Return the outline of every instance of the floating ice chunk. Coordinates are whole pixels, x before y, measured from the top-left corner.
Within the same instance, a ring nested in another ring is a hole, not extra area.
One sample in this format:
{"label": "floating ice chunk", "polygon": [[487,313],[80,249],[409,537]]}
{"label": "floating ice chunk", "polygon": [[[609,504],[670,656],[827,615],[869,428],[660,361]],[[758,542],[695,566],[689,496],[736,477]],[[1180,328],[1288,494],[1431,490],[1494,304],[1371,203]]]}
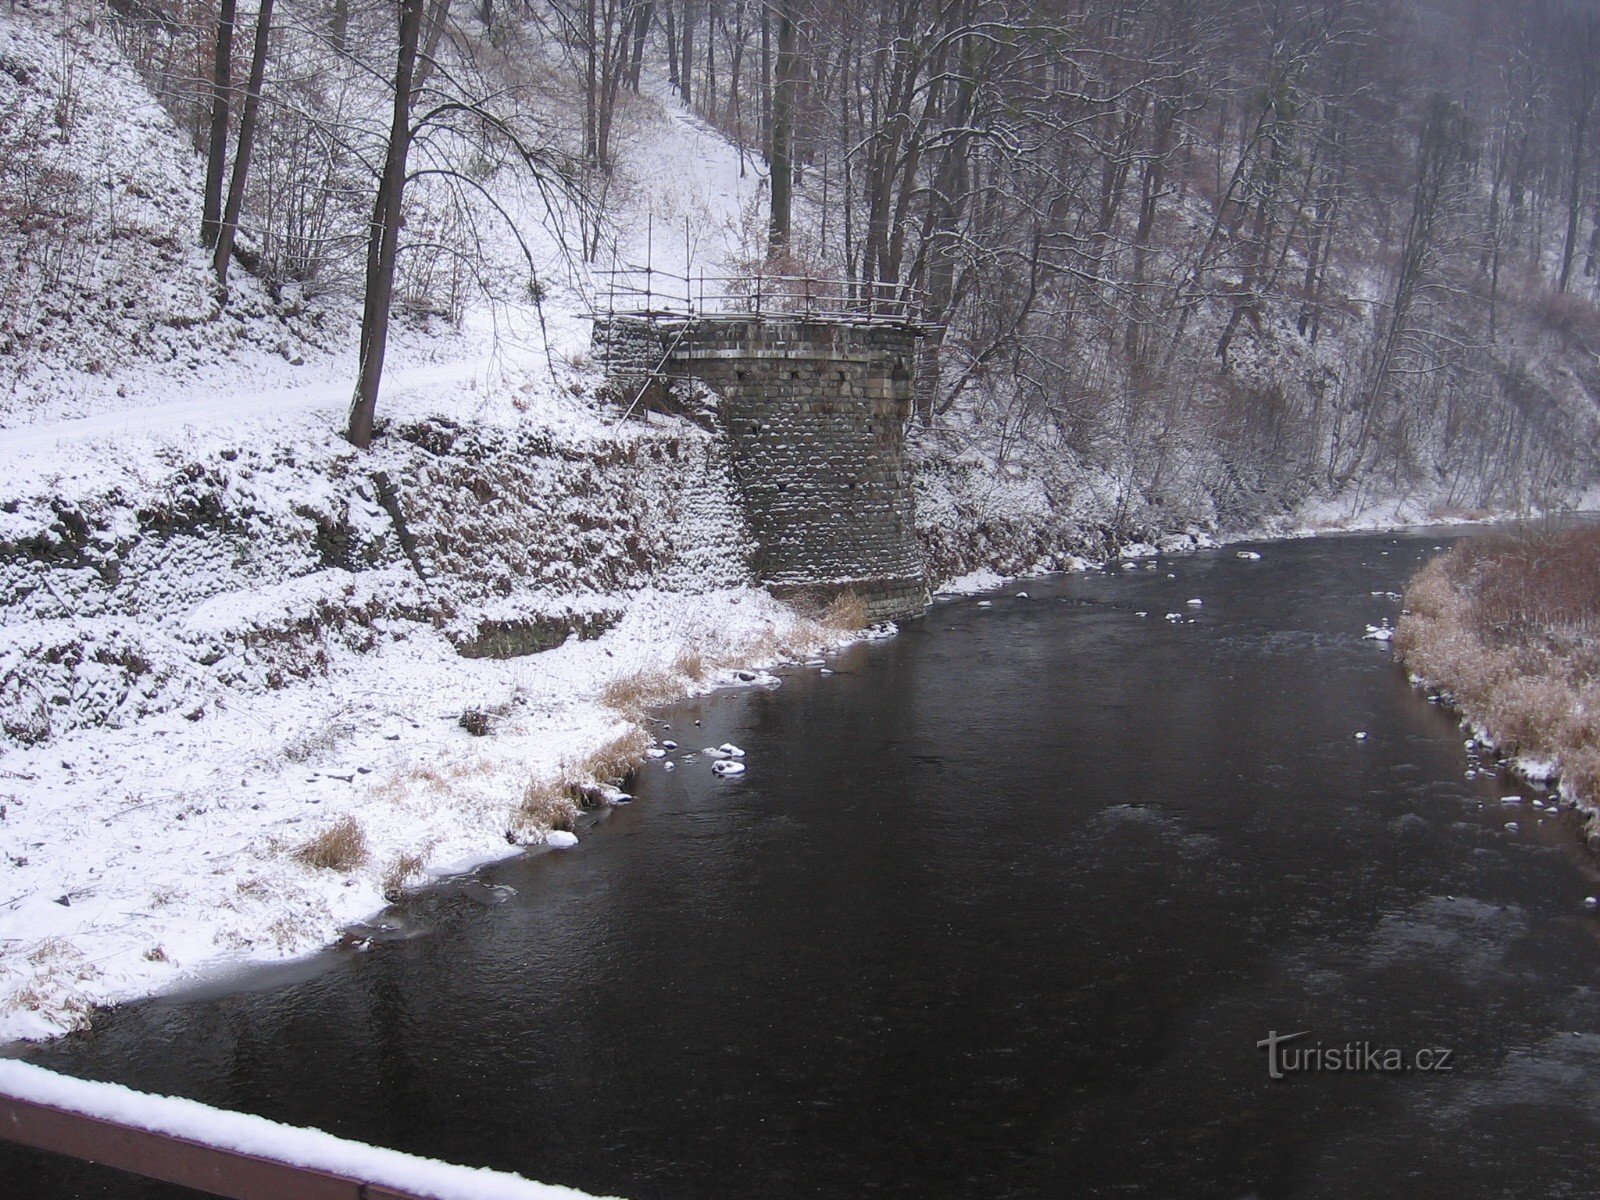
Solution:
{"label": "floating ice chunk", "polygon": [[1150,614],[1146,611],[1138,611],[1134,614],[1139,618],[1147,618]]}
{"label": "floating ice chunk", "polygon": [[1593,909],[1600,906],[1600,899],[1592,895],[1585,897],[1583,902],[1585,907]]}
{"label": "floating ice chunk", "polygon": [[1366,631],[1363,636],[1364,640],[1373,640],[1381,642],[1391,642],[1396,631],[1385,623],[1377,626],[1371,625],[1366,625]]}
{"label": "floating ice chunk", "polygon": [[1501,798],[1500,803],[1507,806],[1521,805],[1523,802],[1523,797],[1519,795],[1509,795]]}
{"label": "floating ice chunk", "polygon": [[663,768],[668,771],[675,770],[676,764],[670,761],[663,762]]}
{"label": "floating ice chunk", "polygon": [[1122,563],[1122,570],[1136,570],[1140,568],[1140,564],[1136,562],[1126,562]]}
{"label": "floating ice chunk", "polygon": [[554,849],[562,849],[574,847],[579,841],[576,835],[568,831],[558,830],[553,830],[545,836],[545,844]]}
{"label": "floating ice chunk", "polygon": [[1366,740],[1368,738],[1368,734],[1364,731],[1358,731],[1353,735],[1355,740],[1362,741]]}
{"label": "floating ice chunk", "polygon": [[984,608],[992,607],[992,601],[985,600],[978,602],[977,607]]}
{"label": "floating ice chunk", "polygon": [[646,750],[646,757],[653,759],[665,758],[667,750],[659,747],[653,747]]}
{"label": "floating ice chunk", "polygon": [[1514,821],[1509,821],[1504,824],[1504,827],[1507,831],[1515,833],[1520,831],[1520,826],[1518,822]]}
{"label": "floating ice chunk", "polygon": [[1199,598],[1192,598],[1185,602],[1188,607],[1199,607],[1203,606],[1203,600]]}
{"label": "floating ice chunk", "polygon": [[723,777],[728,777],[742,775],[746,769],[745,764],[731,760],[721,760],[714,763],[712,767],[713,774]]}
{"label": "floating ice chunk", "polygon": [[741,748],[731,743],[725,743],[717,748],[720,753],[728,757],[737,758],[745,757],[745,751]]}
{"label": "floating ice chunk", "polygon": [[1020,591],[1015,594],[1015,598],[1024,599],[1030,598],[1028,591]]}
{"label": "floating ice chunk", "polygon": [[676,750],[678,747],[678,742],[671,740],[664,740],[661,744],[662,748],[668,751]]}
{"label": "floating ice chunk", "polygon": [[1183,614],[1174,612],[1165,614],[1165,619],[1170,622],[1181,622],[1183,619]]}
{"label": "floating ice chunk", "polygon": [[724,751],[717,747],[706,746],[699,752],[709,758],[716,759],[723,759],[729,757]]}
{"label": "floating ice chunk", "polygon": [[1260,553],[1253,551],[1246,550],[1236,552],[1236,558],[1243,560],[1248,560],[1252,561],[1261,559]]}

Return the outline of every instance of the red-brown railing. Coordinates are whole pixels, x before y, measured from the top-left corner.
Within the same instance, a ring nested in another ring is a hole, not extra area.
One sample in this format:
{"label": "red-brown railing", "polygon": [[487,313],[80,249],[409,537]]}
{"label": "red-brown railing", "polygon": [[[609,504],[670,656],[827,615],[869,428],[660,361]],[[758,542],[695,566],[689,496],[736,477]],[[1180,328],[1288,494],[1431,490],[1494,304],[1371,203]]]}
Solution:
{"label": "red-brown railing", "polygon": [[[537,1184],[515,1175],[439,1163],[340,1139],[317,1131],[294,1130],[260,1118],[62,1076],[14,1061],[0,1068],[0,1138],[234,1200],[433,1200],[491,1196],[541,1200],[582,1200],[582,1194],[567,1188]],[[285,1132],[297,1140],[292,1162],[248,1146],[282,1144]],[[208,1138],[205,1131],[214,1123],[218,1132]],[[98,1103],[101,1094],[111,1097],[109,1104]]]}

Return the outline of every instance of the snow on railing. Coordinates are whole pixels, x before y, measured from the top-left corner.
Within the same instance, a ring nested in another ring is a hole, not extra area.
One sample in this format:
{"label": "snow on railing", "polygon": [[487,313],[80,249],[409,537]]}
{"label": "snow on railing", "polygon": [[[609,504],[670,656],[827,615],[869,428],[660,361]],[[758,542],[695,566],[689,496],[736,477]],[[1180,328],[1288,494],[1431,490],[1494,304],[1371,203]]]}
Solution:
{"label": "snow on railing", "polygon": [[236,1200],[541,1200],[591,1200],[585,1194],[566,1187],[536,1183],[514,1174],[445,1163],[183,1099],[138,1092],[119,1085],[78,1079],[15,1060],[0,1060],[0,1137],[32,1147],[74,1157]]}
{"label": "snow on railing", "polygon": [[883,281],[832,279],[803,275],[682,275],[649,266],[628,265],[594,272],[604,282],[595,299],[595,315],[656,318],[731,319],[753,317],[795,317],[823,321],[916,323],[922,310],[922,295],[909,285]]}

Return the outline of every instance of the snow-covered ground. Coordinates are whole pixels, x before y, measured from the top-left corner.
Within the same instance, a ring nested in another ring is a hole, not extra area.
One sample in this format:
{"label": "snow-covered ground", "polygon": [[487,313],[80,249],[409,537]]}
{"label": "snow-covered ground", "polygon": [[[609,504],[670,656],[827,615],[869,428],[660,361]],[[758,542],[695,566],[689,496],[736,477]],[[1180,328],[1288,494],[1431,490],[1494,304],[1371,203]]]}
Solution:
{"label": "snow-covered ground", "polygon": [[[613,681],[660,673],[684,691],[737,681],[725,668],[693,680],[681,670],[686,650],[710,661],[751,662],[811,654],[845,635],[821,633],[760,591],[733,589],[702,595],[640,593],[617,626],[599,638],[516,660],[462,659],[443,637],[418,631],[367,656],[345,655],[326,675],[287,689],[225,699],[199,721],[176,712],[145,717],[122,729],[96,729],[0,756],[0,853],[6,857],[0,928],[0,1038],[48,1036],[72,1025],[93,1004],[124,1001],[209,969],[309,952],[383,907],[385,890],[460,871],[542,839],[549,829],[524,825],[523,800],[531,788],[582,776],[593,752],[632,733],[634,724],[602,698]],[[349,870],[306,865],[294,852],[346,818],[358,824],[365,853]],[[475,738],[460,723],[468,709],[487,714],[490,731]]]}
{"label": "snow-covered ground", "polygon": [[[365,457],[339,438],[354,371],[354,313],[348,304],[289,316],[238,272],[228,313],[219,313],[193,240],[199,160],[100,28],[45,6],[0,13],[1,100],[18,119],[48,125],[65,55],[77,80],[73,121],[49,137],[51,165],[72,181],[105,181],[111,199],[79,214],[104,247],[77,265],[82,278],[30,279],[46,309],[91,291],[103,300],[36,329],[9,317],[21,354],[0,415],[0,1039],[50,1036],[79,1022],[91,1006],[146,994],[203,971],[312,951],[383,907],[386,894],[565,833],[560,784],[596,782],[642,749],[634,701],[739,682],[732,668],[812,655],[855,635],[811,622],[745,584],[747,541],[712,439],[677,423],[619,427],[587,397],[596,380],[583,369],[592,281],[548,222],[522,226],[548,288],[542,304],[477,303],[459,331],[399,327],[378,415],[401,433]],[[658,88],[626,104],[616,256],[651,256],[665,270],[718,272],[741,253],[761,172]],[[567,644],[519,658],[466,657],[478,640],[554,632]],[[332,827],[347,834],[338,866],[309,866],[303,848]],[[384,507],[379,477],[391,482],[411,546]]]}

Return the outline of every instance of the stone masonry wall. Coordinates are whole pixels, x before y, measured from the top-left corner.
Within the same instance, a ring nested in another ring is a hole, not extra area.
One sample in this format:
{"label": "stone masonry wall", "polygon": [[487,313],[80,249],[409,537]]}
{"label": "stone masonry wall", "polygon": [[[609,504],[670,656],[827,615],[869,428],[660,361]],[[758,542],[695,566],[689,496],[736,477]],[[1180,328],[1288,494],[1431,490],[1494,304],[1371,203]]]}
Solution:
{"label": "stone masonry wall", "polygon": [[[701,380],[720,395],[720,421],[753,535],[759,544],[755,567],[764,584],[779,595],[809,594],[821,601],[848,590],[863,596],[872,620],[920,616],[928,598],[914,524],[911,480],[901,432],[911,410],[917,339],[910,329],[888,325],[725,317],[691,323],[677,339],[667,371]],[[640,344],[645,336],[617,318],[595,336],[619,337],[619,348]]]}

